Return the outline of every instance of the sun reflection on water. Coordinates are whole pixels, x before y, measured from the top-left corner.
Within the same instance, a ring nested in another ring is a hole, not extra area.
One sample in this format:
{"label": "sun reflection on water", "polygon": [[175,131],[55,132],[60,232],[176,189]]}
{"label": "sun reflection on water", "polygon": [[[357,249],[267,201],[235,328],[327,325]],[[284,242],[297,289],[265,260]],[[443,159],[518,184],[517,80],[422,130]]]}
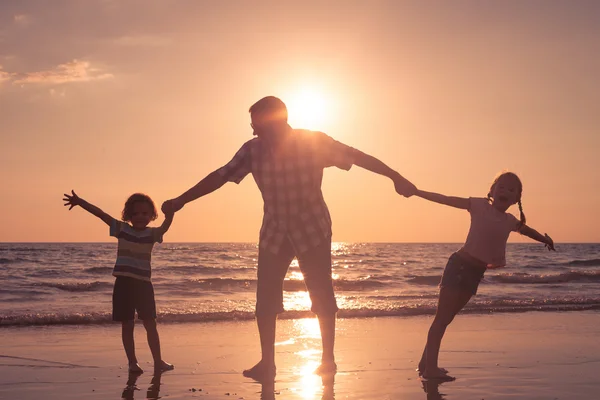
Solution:
{"label": "sun reflection on water", "polygon": [[314,399],[321,392],[322,386],[322,382],[320,377],[314,373],[315,369],[319,366],[321,353],[320,330],[318,319],[314,318],[294,320],[294,328],[297,338],[301,340],[302,348],[294,353],[299,359],[295,369],[294,374],[298,377],[299,386],[297,394],[304,399]]}

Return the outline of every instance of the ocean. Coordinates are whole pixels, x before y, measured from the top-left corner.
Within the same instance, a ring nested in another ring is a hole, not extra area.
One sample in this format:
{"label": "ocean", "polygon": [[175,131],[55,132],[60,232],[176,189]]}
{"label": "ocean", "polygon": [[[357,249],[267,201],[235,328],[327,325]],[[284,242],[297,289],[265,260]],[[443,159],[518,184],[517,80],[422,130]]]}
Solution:
{"label": "ocean", "polygon": [[[0,243],[0,326],[16,326],[74,324],[105,324],[111,322],[112,269],[116,255],[116,243]],[[152,260],[154,285],[160,322],[193,322],[252,319],[255,300],[257,243],[164,243],[155,246]],[[341,318],[385,316],[411,316],[434,314],[436,305],[439,281],[447,259],[461,244],[345,243],[333,243],[333,275]],[[541,244],[509,244],[507,248],[507,267],[487,271],[477,294],[463,312],[476,313],[547,311],[579,311],[600,309],[600,244],[557,244],[557,252],[548,252]],[[289,269],[284,286],[284,299],[286,311],[280,318],[299,318],[311,316],[309,299],[296,260]]]}

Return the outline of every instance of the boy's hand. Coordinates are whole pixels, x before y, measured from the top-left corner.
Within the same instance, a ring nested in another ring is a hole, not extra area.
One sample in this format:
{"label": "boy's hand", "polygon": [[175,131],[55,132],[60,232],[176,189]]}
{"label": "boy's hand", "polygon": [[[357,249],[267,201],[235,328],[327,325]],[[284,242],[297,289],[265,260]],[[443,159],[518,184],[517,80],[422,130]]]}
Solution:
{"label": "boy's hand", "polygon": [[178,211],[182,208],[184,204],[177,199],[170,199],[172,200],[168,200],[163,203],[161,208],[162,212],[166,215],[173,214]]}
{"label": "boy's hand", "polygon": [[65,198],[63,198],[63,202],[64,200],[65,202],[64,206],[70,206],[69,209],[70,211],[73,207],[78,206],[80,206],[82,202],[81,198],[72,190],[72,195],[64,194]]}
{"label": "boy's hand", "polygon": [[554,245],[553,241],[549,235],[547,234],[545,234],[545,245],[548,249],[550,251],[556,251]]}

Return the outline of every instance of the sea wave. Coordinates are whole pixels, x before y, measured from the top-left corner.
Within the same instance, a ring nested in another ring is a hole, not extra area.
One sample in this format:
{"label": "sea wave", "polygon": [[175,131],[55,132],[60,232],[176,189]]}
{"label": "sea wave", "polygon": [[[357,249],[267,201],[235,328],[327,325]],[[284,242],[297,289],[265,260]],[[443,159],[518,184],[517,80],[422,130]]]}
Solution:
{"label": "sea wave", "polygon": [[600,282],[600,272],[596,271],[573,271],[556,274],[539,274],[517,273],[504,273],[488,277],[487,279],[493,282],[504,283],[531,284],[550,284],[574,282]]}
{"label": "sea wave", "polygon": [[572,260],[562,264],[562,265],[573,266],[600,266],[600,259],[584,259],[582,260]]}
{"label": "sea wave", "polygon": [[35,286],[48,287],[70,292],[86,292],[104,289],[111,288],[112,284],[108,282],[93,281],[95,282],[68,282],[64,283],[54,282],[44,282],[36,283]]}
{"label": "sea wave", "polygon": [[102,266],[98,266],[96,267],[92,267],[84,269],[83,272],[91,274],[101,274],[103,275],[112,273],[113,267]]}
{"label": "sea wave", "polygon": [[[505,313],[516,313],[536,311],[540,312],[575,311],[600,310],[600,298],[596,299],[551,299],[531,301],[501,300],[470,304],[461,312],[472,314]],[[0,327],[44,325],[71,325],[104,324],[111,323],[111,313],[71,313],[57,314],[29,314],[0,316]],[[435,306],[402,306],[404,307],[343,309],[338,312],[338,317],[343,318],[404,317],[431,315],[435,313]],[[255,318],[254,312],[244,311],[229,311],[227,312],[163,313],[158,316],[160,323],[184,323],[251,320]],[[297,319],[314,317],[313,312],[301,310],[299,311],[287,311],[280,315],[279,319]]]}
{"label": "sea wave", "polygon": [[[257,282],[256,279],[215,278],[209,278],[190,281],[195,288],[199,288],[211,290],[231,290],[236,288],[240,289],[250,289],[255,290]],[[356,280],[337,279],[333,281],[334,289],[338,291],[360,291],[380,288],[386,286],[386,283],[376,279],[367,278]],[[293,292],[307,290],[303,280],[290,279],[284,281],[283,287],[284,291]]]}

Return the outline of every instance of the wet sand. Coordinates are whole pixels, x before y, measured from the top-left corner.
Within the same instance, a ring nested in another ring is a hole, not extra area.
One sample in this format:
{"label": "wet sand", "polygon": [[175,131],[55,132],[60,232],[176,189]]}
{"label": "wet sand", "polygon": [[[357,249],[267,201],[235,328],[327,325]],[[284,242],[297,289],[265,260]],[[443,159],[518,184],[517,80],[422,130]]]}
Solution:
{"label": "wet sand", "polygon": [[450,327],[442,346],[440,364],[458,379],[438,385],[434,382],[421,382],[415,370],[432,317],[343,319],[338,321],[336,351],[339,370],[333,383],[312,374],[320,358],[320,341],[316,319],[282,320],[278,324],[277,353],[278,374],[274,385],[263,385],[243,377],[241,371],[253,365],[259,358],[258,336],[254,322],[190,323],[159,325],[164,358],[176,366],[175,370],[153,378],[151,359],[142,325],[136,326],[136,344],[139,361],[146,372],[134,380],[129,381],[118,325],[65,326],[0,328],[0,399],[92,399],[121,398],[291,399],[448,399],[452,400],[535,399],[596,399],[600,390],[600,312],[537,312],[513,314],[460,315]]}

